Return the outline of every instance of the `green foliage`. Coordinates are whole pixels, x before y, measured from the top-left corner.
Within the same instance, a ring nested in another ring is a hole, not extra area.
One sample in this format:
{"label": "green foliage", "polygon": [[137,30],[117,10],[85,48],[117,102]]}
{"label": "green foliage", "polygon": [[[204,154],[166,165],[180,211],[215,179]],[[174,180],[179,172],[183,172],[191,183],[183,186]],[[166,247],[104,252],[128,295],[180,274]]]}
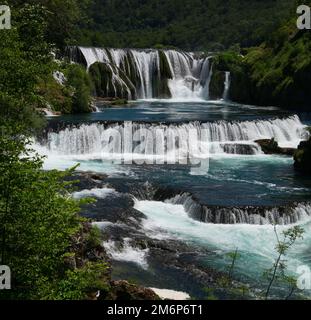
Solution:
{"label": "green foliage", "polygon": [[119,99],[112,101],[110,104],[114,106],[123,105],[128,104],[128,101],[125,99]]}
{"label": "green foliage", "polygon": [[[106,286],[106,282],[100,281],[107,265],[89,263],[77,270],[67,270],[64,260],[72,238],[81,228],[81,218],[77,215],[81,205],[86,203],[86,200],[80,201],[70,198],[71,182],[64,182],[65,177],[73,170],[64,172],[52,171],[42,171],[42,158],[36,155],[28,148],[29,140],[24,137],[23,131],[18,127],[12,126],[8,127],[3,124],[0,140],[0,202],[1,248],[1,264],[8,264],[12,271],[12,290],[0,292],[1,298],[26,299],[84,299],[90,291],[98,290]],[[89,248],[99,245],[99,233],[95,228],[90,233],[85,245]]]}
{"label": "green foliage", "polygon": [[[297,284],[297,279],[291,275],[287,275],[287,267],[285,257],[288,251],[294,244],[298,240],[303,238],[304,229],[299,226],[295,226],[282,232],[283,238],[281,240],[278,234],[276,224],[274,230],[276,236],[277,242],[275,249],[277,254],[275,261],[272,267],[266,270],[263,274],[264,278],[268,280],[267,288],[263,294],[264,295],[257,296],[258,299],[268,299],[270,295],[273,285],[277,282],[287,285],[289,289],[288,294],[283,298],[287,300],[291,298],[293,294],[297,289],[296,282]],[[234,270],[237,262],[241,256],[236,248],[235,252],[230,252],[226,255],[232,260],[228,268],[228,274],[224,273],[217,279],[215,288],[205,288],[204,290],[207,295],[206,300],[216,300],[218,296],[219,292],[223,292],[232,299],[239,299],[248,297],[250,294],[250,287],[241,283],[235,282],[233,279]]]}
{"label": "green foliage", "polygon": [[215,293],[215,289],[213,288],[203,288],[203,292],[204,291],[206,295],[205,300],[209,300],[211,301],[218,300],[218,299]]}
{"label": "green foliage", "polygon": [[[84,299],[89,297],[90,291],[106,288],[106,275],[107,265],[93,262],[82,265],[79,269],[70,270],[64,260],[74,253],[70,250],[72,238],[82,229],[82,220],[78,215],[81,206],[89,200],[77,201],[70,196],[72,185],[64,180],[72,170],[64,172],[51,171],[47,172],[42,170],[43,159],[30,150],[31,139],[27,138],[34,134],[34,129],[42,128],[43,121],[35,108],[43,105],[51,99],[58,100],[56,93],[62,92],[68,101],[63,103],[59,99],[59,108],[75,99],[83,105],[76,103],[75,107],[79,112],[85,106],[89,96],[89,84],[85,70],[79,67],[70,67],[68,73],[68,83],[70,80],[70,88],[63,88],[52,79],[52,72],[56,67],[50,54],[51,48],[46,40],[46,10],[40,6],[26,4],[19,7],[13,7],[13,29],[0,32],[0,183],[0,263],[9,265],[12,272],[12,290],[0,290],[0,299],[57,299],[61,297],[69,299]],[[97,231],[92,231],[86,244],[89,248],[99,243]]]}
{"label": "green foliage", "polygon": [[93,90],[93,85],[91,82],[89,75],[85,69],[79,65],[73,65],[65,62],[53,63],[53,69],[63,73],[66,79],[63,84],[58,83],[54,78],[52,73],[47,74],[39,79],[38,80],[35,92],[39,97],[36,103],[36,108],[50,108],[54,111],[64,114],[79,113],[86,113],[91,112],[91,103],[92,99],[91,95]]}
{"label": "green foliage", "polygon": [[299,31],[296,26],[296,17],[283,24],[268,36],[265,42],[259,46],[241,50],[244,56],[240,55],[238,46],[231,47],[231,51],[216,54],[214,61],[214,71],[211,86],[211,93],[212,97],[219,98],[223,88],[223,71],[231,71],[231,85],[229,95],[231,100],[242,103],[262,105],[272,105],[283,106],[289,108],[309,108],[309,102],[311,98],[311,93],[309,89],[309,84],[311,80],[311,58],[310,54],[311,46],[311,32]]}
{"label": "green foliage", "polygon": [[239,252],[238,254],[238,250],[237,248],[234,252],[230,252],[228,255],[228,257],[232,259],[232,262],[229,268],[229,272],[228,275],[229,279],[232,279],[233,278],[233,274],[236,261],[240,256]]}
{"label": "green foliage", "polygon": [[39,77],[43,77],[51,71],[51,58],[48,44],[44,41],[43,36],[45,31],[44,16],[44,11],[41,7],[26,5],[18,11],[14,11],[15,24],[11,30],[2,31],[0,34],[1,41],[0,42],[0,99],[1,103],[0,108],[0,116],[4,119],[8,120],[13,118],[21,124],[27,123],[28,128],[37,128],[41,121],[39,116],[35,112],[34,107],[38,101],[38,97],[35,93],[35,88]]}
{"label": "green foliage", "polygon": [[216,288],[206,288],[203,290],[207,293],[206,300],[217,300],[219,295],[225,295],[231,299],[244,299],[249,296],[250,292],[250,287],[242,283],[234,281],[233,276],[235,267],[238,260],[241,256],[237,248],[234,252],[230,252],[226,255],[231,261],[228,267],[228,272],[223,274],[216,279]]}
{"label": "green foliage", "polygon": [[[135,97],[135,89],[134,84],[136,80],[135,76],[136,72],[134,69],[130,69],[128,73],[130,75],[132,75],[132,80],[120,69],[115,66],[109,65],[102,63],[96,62],[90,67],[89,72],[90,77],[95,89],[96,95],[99,97],[117,97],[121,99],[126,99],[126,100],[130,98],[127,88],[130,88],[131,93],[132,97]],[[112,74],[112,68],[114,68],[114,71],[119,74],[121,81],[114,81]],[[131,61],[131,56],[128,56],[128,65],[132,66]]]}
{"label": "green foliage", "polygon": [[[85,13],[90,4],[90,0],[40,0],[27,0],[28,4],[41,6],[45,8],[45,15],[41,17],[46,21],[47,28],[45,34],[45,39],[50,43],[54,44],[57,48],[62,49],[67,45],[75,42],[79,34],[79,26],[82,26],[89,20]],[[24,6],[25,2],[24,0],[10,0],[10,4],[13,8],[12,12]],[[32,33],[27,32],[30,38]]]}
{"label": "green foliage", "polygon": [[215,55],[213,59],[213,73],[210,85],[210,99],[216,99],[221,98],[224,91],[225,71],[230,71],[231,75],[231,82],[230,91],[229,95],[231,100],[237,101],[250,92],[244,89],[248,86],[249,80],[247,76],[247,70],[244,57],[238,52],[239,48],[236,46],[234,46],[231,51],[222,52]]}
{"label": "green foliage", "polygon": [[276,236],[277,242],[275,249],[277,253],[277,257],[272,267],[264,272],[264,276],[268,279],[268,284],[267,289],[264,294],[264,298],[268,299],[270,294],[271,288],[275,281],[282,281],[289,284],[291,288],[290,293],[286,298],[287,299],[292,295],[296,287],[296,282],[294,278],[290,276],[286,275],[287,266],[284,257],[296,241],[303,238],[304,229],[299,226],[295,226],[286,230],[282,232],[283,240],[279,237],[276,226],[274,226],[274,231]]}
{"label": "green foliage", "polygon": [[[62,66],[54,62],[50,53],[52,48],[46,40],[46,35],[49,25],[47,17],[49,14],[43,6],[37,4],[33,5],[24,4],[12,8],[13,20],[13,29],[0,32],[0,99],[1,103],[0,114],[4,118],[17,120],[21,123],[27,123],[28,127],[34,129],[38,128],[42,125],[43,120],[35,110],[37,108],[46,108],[50,105],[54,111],[60,111],[64,113],[81,112],[90,112],[91,85],[86,71],[80,67],[67,65]],[[53,77],[53,71],[58,70],[63,68],[68,69],[69,78],[68,85],[63,86],[57,83]],[[33,3],[40,3],[40,1],[33,1]]]}
{"label": "green foliage", "polygon": [[36,89],[36,93],[40,96],[40,98],[37,103],[37,108],[45,108],[49,105],[53,111],[60,112],[64,114],[72,113],[73,95],[73,88],[69,87],[65,84],[64,86],[60,84],[53,78],[52,74],[48,74],[46,77],[39,79]]}
{"label": "green foliage", "polygon": [[40,284],[40,296],[46,300],[80,300],[88,298],[89,299],[95,299],[95,295],[99,290],[104,291],[110,290],[105,277],[107,270],[107,266],[102,263],[92,263],[88,262],[84,267],[72,270],[67,270],[63,278],[58,281],[53,281],[43,278]]}
{"label": "green foliage", "polygon": [[310,33],[298,31],[296,27],[296,20],[292,19],[272,34],[268,41],[259,47],[251,49],[247,55],[245,60],[247,65],[248,75],[250,79],[250,84],[253,88],[253,103],[264,104],[272,104],[290,107],[303,107],[308,106],[311,97],[308,84],[311,79],[311,59],[310,55],[311,45],[311,40]]}
{"label": "green foliage", "polygon": [[86,244],[87,248],[95,248],[101,246],[102,242],[101,236],[101,232],[99,228],[95,226],[93,226],[91,230],[88,234],[88,236],[86,240]]}
{"label": "green foliage", "polygon": [[66,75],[68,81],[68,85],[73,88],[72,111],[74,113],[86,113],[91,111],[90,105],[91,103],[92,83],[88,74],[82,66],[74,64],[72,64],[67,67],[65,75]]}
{"label": "green foliage", "polygon": [[282,19],[286,18],[293,5],[293,11],[295,0],[272,0],[260,1],[254,0],[250,1],[244,0],[240,1],[232,0],[178,0],[150,0],[146,1],[136,0],[130,0],[126,1],[120,0],[109,1],[93,0],[87,11],[90,20],[88,24],[84,24],[79,41],[81,45],[89,45],[111,47],[135,47],[140,48],[153,47],[164,48],[172,46],[187,50],[223,50],[239,43],[242,47],[256,45],[264,41],[265,35],[272,32]]}

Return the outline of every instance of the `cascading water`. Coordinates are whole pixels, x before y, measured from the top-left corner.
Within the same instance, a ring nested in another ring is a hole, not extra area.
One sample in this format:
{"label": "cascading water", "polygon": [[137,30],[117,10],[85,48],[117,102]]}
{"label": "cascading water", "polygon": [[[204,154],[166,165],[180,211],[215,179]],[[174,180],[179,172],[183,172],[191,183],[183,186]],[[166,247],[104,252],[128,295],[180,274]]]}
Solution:
{"label": "cascading water", "polygon": [[224,87],[223,100],[226,101],[228,100],[229,96],[230,85],[231,81],[230,77],[230,73],[231,72],[227,71],[225,73],[225,80]]}
{"label": "cascading water", "polygon": [[193,55],[172,50],[167,50],[169,51],[165,51],[165,55],[169,64],[170,68],[173,78],[168,81],[168,85],[173,98],[178,100],[179,99],[183,100],[192,99],[190,100],[198,99],[202,99],[201,91],[202,83],[206,83],[208,81],[209,73],[209,59],[195,59]]}
{"label": "cascading water", "polygon": [[[151,124],[137,123],[113,124],[106,125],[97,123],[78,127],[69,127],[57,133],[49,132],[47,139],[47,145],[51,152],[66,155],[101,155],[106,154],[111,157],[111,148],[111,137],[115,138],[113,149],[115,154],[135,153],[143,156],[158,155],[160,151],[165,149],[167,154],[177,152],[179,156],[208,157],[209,154],[260,154],[262,149],[253,141],[261,139],[269,139],[274,138],[280,146],[289,147],[296,147],[302,139],[308,137],[305,128],[296,115],[284,119],[232,122],[223,121],[202,123],[196,122],[191,122],[187,124]],[[173,137],[172,144],[167,143],[166,137]],[[193,146],[193,142],[200,147],[199,153]],[[130,146],[129,150],[124,150],[125,146]]]}
{"label": "cascading water", "polygon": [[121,95],[126,98],[151,99],[165,96],[178,100],[208,99],[209,95],[209,84],[211,79],[210,68],[210,57],[197,57],[194,53],[190,53],[174,50],[152,50],[116,49],[101,48],[71,47],[68,54],[72,61],[85,63],[89,70],[94,63],[99,62],[105,64],[108,69],[105,71],[111,74],[111,79],[105,86],[105,94],[111,94],[116,97]]}
{"label": "cascading water", "polygon": [[202,205],[193,199],[191,195],[187,193],[183,193],[165,201],[167,203],[182,205],[190,217],[198,221],[207,223],[224,224],[251,224],[262,225],[273,224],[284,225],[293,224],[311,217],[311,203],[302,203],[290,206],[266,208],[267,207],[254,207],[250,206],[246,207],[230,207],[210,206]]}
{"label": "cascading water", "polygon": [[211,64],[211,58],[207,58],[203,63],[202,70],[200,76],[200,82],[201,86],[200,91],[200,95],[203,99],[208,100],[209,100],[209,89],[211,80],[213,73],[213,64]]}

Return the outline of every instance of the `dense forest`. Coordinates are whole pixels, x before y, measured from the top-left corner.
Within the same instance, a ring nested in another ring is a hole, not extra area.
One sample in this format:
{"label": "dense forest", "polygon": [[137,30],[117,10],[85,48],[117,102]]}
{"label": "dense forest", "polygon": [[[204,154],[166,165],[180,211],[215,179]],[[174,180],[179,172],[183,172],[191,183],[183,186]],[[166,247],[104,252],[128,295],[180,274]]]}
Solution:
{"label": "dense forest", "polygon": [[310,55],[311,45],[311,35],[309,30],[298,30],[296,26],[296,18],[291,18],[285,23],[276,28],[263,43],[258,46],[249,48],[245,48],[237,52],[231,50],[217,54],[215,60],[215,71],[213,75],[211,93],[214,98],[218,98],[223,89],[223,72],[227,70],[231,71],[232,81],[232,85],[230,89],[230,95],[232,100],[238,102],[259,105],[274,105],[297,110],[310,108],[310,103],[311,59]]}
{"label": "dense forest", "polygon": [[[73,0],[68,1],[50,0],[30,0],[26,3],[41,4],[47,8],[47,18],[48,25],[47,34],[48,38],[59,47],[69,44],[74,44],[105,47],[134,47],[138,48],[159,47],[175,47],[185,50],[221,50],[226,49],[235,44],[245,47],[256,45],[264,41],[266,35],[272,31],[295,10],[295,0],[269,0],[265,1],[253,0],[249,1],[225,0],[168,0],[164,1],[152,0],[147,1],[137,0],[83,0],[79,1]],[[26,2],[18,0],[9,0],[8,4],[18,7]]]}
{"label": "dense forest", "polygon": [[88,28],[84,32],[84,37],[80,39],[83,44],[113,47],[137,47],[141,48],[152,47],[159,45],[168,46],[173,46],[186,50],[219,50],[227,48],[234,44],[238,43],[242,46],[250,46],[258,44],[264,40],[266,34],[275,28],[289,13],[291,7],[295,1],[291,0],[271,0],[263,1],[253,0],[249,1],[225,0],[152,0],[148,1],[136,0],[94,0],[89,10],[90,23],[84,27]]}

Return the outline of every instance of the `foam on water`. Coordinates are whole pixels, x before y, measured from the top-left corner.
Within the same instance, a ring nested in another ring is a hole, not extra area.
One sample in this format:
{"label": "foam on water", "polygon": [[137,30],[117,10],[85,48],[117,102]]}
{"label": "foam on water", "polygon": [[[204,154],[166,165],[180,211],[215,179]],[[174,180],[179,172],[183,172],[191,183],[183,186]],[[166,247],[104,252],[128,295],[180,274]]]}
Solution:
{"label": "foam on water", "polygon": [[148,268],[148,264],[147,259],[149,251],[149,249],[140,249],[136,247],[135,248],[130,245],[130,239],[126,238],[125,237],[123,247],[120,247],[113,241],[104,242],[103,244],[108,253],[112,258],[114,260],[120,261],[131,262],[136,264],[140,266],[141,268],[146,269]]}
{"label": "foam on water", "polygon": [[[233,251],[237,248],[241,252],[243,262],[242,269],[245,273],[251,273],[256,270],[261,271],[271,266],[276,256],[275,248],[276,240],[273,225],[259,225],[239,224],[235,225],[209,224],[196,221],[190,218],[182,205],[178,205],[169,203],[154,201],[141,201],[135,200],[135,208],[145,214],[149,218],[144,221],[144,227],[149,236],[153,234],[158,238],[161,231],[165,237],[169,236],[201,246],[222,254]],[[288,263],[291,271],[295,272],[297,266],[305,264],[311,266],[311,255],[309,250],[311,243],[311,222],[309,217],[299,223],[305,230],[304,240],[299,240],[291,249],[288,256],[289,260]],[[277,226],[278,234],[287,229],[292,226]]]}
{"label": "foam on water", "polygon": [[[205,123],[193,122],[178,125],[129,123],[107,125],[95,123],[78,127],[69,127],[57,133],[53,132],[49,133],[46,146],[50,154],[57,154],[58,156],[71,155],[72,158],[81,160],[98,159],[130,159],[134,156],[138,159],[155,159],[159,156],[161,160],[165,149],[170,159],[207,158],[211,155],[242,154],[256,155],[262,153],[260,148],[254,140],[274,138],[281,146],[296,147],[302,139],[307,137],[306,127],[302,124],[297,115],[282,119],[233,122],[224,121],[210,122]],[[141,148],[133,148],[133,141]],[[129,146],[129,150],[123,150],[124,146]],[[166,145],[165,138],[170,138]]]}
{"label": "foam on water", "polygon": [[39,144],[34,142],[30,147],[38,154],[44,157],[43,169],[46,170],[66,170],[70,168],[74,167],[78,165],[78,170],[86,172],[90,171],[107,174],[111,176],[115,175],[124,174],[129,174],[128,170],[124,167],[115,164],[111,161],[106,161],[98,154],[65,154],[61,153],[56,150],[51,150],[45,146]]}
{"label": "foam on water", "polygon": [[109,188],[94,188],[89,190],[87,189],[78,192],[74,192],[73,195],[74,198],[77,199],[92,197],[103,199],[109,196],[117,193],[115,189]]}

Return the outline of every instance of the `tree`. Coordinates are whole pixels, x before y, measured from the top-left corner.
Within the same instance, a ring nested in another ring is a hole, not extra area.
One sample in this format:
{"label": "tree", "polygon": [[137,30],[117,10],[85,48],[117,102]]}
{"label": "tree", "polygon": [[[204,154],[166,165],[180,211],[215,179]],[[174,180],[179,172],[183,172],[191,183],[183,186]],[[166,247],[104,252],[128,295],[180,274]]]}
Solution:
{"label": "tree", "polygon": [[75,200],[70,195],[72,182],[65,182],[65,178],[73,169],[65,172],[51,171],[42,171],[42,158],[35,154],[28,146],[32,140],[25,138],[23,129],[13,125],[7,126],[3,124],[0,139],[0,214],[1,236],[1,264],[10,266],[12,273],[12,291],[0,291],[0,297],[16,299],[39,299],[43,298],[56,299],[60,297],[85,299],[91,289],[98,290],[106,287],[106,282],[101,278],[107,268],[103,262],[89,263],[80,268],[71,270],[66,265],[65,258],[70,246],[72,237],[80,231],[84,220],[78,216],[81,204],[89,203],[90,200]]}
{"label": "tree", "polygon": [[107,285],[105,274],[107,266],[101,261],[87,263],[77,268],[69,268],[66,262],[67,255],[75,255],[71,248],[72,239],[80,232],[85,222],[79,215],[80,206],[87,202],[74,200],[70,195],[73,184],[65,181],[67,176],[73,169],[65,172],[51,171],[47,172],[42,169],[43,159],[30,149],[35,128],[42,128],[42,119],[34,108],[40,97],[37,93],[38,82],[53,70],[49,44],[45,39],[46,26],[44,16],[46,11],[39,5],[26,5],[14,11],[14,27],[1,33],[0,50],[0,196],[0,263],[9,266],[12,272],[12,290],[0,290],[0,298],[9,299],[86,299],[91,290],[105,289]]}
{"label": "tree", "polygon": [[73,100],[72,111],[75,113],[81,113],[90,112],[91,97],[92,85],[90,78],[88,74],[82,66],[78,65],[70,65],[67,70],[68,85],[73,88]]}
{"label": "tree", "polygon": [[51,72],[51,62],[50,47],[44,40],[44,34],[46,26],[44,22],[44,11],[41,7],[26,5],[18,11],[14,11],[14,25],[12,29],[0,33],[1,38],[0,45],[0,116],[4,122],[9,121],[13,119],[23,125],[27,125],[28,129],[38,128],[42,123],[42,119],[36,112],[34,107],[39,97],[34,93],[39,79],[40,78]]}
{"label": "tree", "polygon": [[[62,50],[67,44],[73,44],[79,33],[79,26],[82,25],[87,24],[89,19],[86,14],[88,6],[90,5],[91,0],[28,0],[27,3],[31,5],[36,5],[45,9],[45,19],[47,26],[45,34],[46,40],[50,43],[54,44],[57,48]],[[20,9],[26,2],[22,0],[12,0],[13,8]]]}
{"label": "tree", "polygon": [[283,236],[282,241],[279,237],[277,230],[276,225],[274,225],[274,230],[276,237],[277,241],[276,250],[278,254],[274,263],[273,266],[264,273],[265,276],[268,280],[268,285],[266,290],[264,294],[264,298],[268,299],[273,283],[277,280],[282,280],[289,284],[290,284],[290,294],[286,298],[290,297],[294,291],[295,285],[293,287],[293,278],[286,275],[286,271],[287,267],[284,257],[288,251],[298,239],[302,239],[304,231],[300,226],[295,226],[287,230],[282,232]]}

